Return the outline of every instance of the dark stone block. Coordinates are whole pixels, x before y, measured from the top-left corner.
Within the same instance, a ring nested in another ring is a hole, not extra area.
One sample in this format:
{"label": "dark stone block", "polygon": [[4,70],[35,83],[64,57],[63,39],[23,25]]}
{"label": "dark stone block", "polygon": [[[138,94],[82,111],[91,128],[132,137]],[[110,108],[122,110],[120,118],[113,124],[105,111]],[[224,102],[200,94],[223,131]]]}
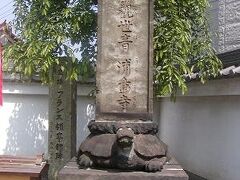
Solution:
{"label": "dark stone block", "polygon": [[97,167],[111,169],[134,170],[151,172],[160,171],[165,163],[167,162],[167,146],[163,142],[159,140],[157,136],[149,134],[137,134],[130,128],[129,128],[127,123],[123,124],[122,123],[120,127],[115,134],[93,134],[89,135],[86,139],[80,146],[79,151],[77,157],[77,163],[82,167],[88,168]]}
{"label": "dark stone block", "polygon": [[111,134],[115,134],[119,128],[123,126],[123,125],[130,128],[134,131],[135,134],[156,134],[158,131],[158,125],[155,123],[151,121],[147,122],[137,122],[139,123],[133,122],[129,122],[123,121],[125,122],[113,121],[104,121],[106,122],[100,121],[102,122],[96,121],[91,121],[88,126],[89,129],[92,134],[105,134],[109,133]]}
{"label": "dark stone block", "polygon": [[164,165],[163,169],[161,172],[151,173],[142,172],[130,171],[108,170],[86,169],[79,169],[75,159],[74,157],[65,167],[61,169],[58,176],[58,180],[117,180],[150,180],[188,180],[188,176],[187,175],[182,168],[175,160],[171,160],[168,164]]}

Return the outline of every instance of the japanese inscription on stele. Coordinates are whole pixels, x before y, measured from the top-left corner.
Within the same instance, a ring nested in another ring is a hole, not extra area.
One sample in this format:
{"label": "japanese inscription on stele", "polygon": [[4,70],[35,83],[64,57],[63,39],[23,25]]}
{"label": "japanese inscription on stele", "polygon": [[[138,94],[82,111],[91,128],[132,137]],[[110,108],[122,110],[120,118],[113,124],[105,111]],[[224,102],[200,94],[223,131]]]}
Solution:
{"label": "japanese inscription on stele", "polygon": [[61,160],[63,159],[64,141],[64,107],[63,96],[64,92],[62,84],[63,84],[64,78],[60,73],[56,72],[57,75],[55,75],[56,79],[55,86],[56,86],[55,91],[55,96],[54,103],[55,101],[54,112],[55,112],[53,120],[50,123],[50,128],[51,134],[49,138],[49,145],[51,150],[49,153],[52,159],[57,160]]}
{"label": "japanese inscription on stele", "polygon": [[[138,119],[143,119],[148,120],[148,117],[151,112],[151,108],[152,84],[151,74],[152,60],[151,43],[152,41],[150,25],[152,16],[150,11],[152,3],[152,0],[105,0],[100,2],[99,34],[102,34],[98,38],[98,53],[97,76],[97,87],[98,91],[97,98],[97,105],[96,120],[111,120],[111,117],[117,116],[128,115],[134,116]],[[137,118],[137,114],[142,116]]]}
{"label": "japanese inscription on stele", "polygon": [[66,80],[65,76],[62,72],[59,66],[53,66],[50,72],[50,76],[52,77],[52,81],[49,85],[49,124],[48,147],[48,161],[50,165],[49,172],[49,179],[53,179],[55,176],[57,171],[65,165],[67,161],[75,155],[76,151],[76,115],[75,111],[76,111],[75,105],[76,99],[76,85],[74,81]]}

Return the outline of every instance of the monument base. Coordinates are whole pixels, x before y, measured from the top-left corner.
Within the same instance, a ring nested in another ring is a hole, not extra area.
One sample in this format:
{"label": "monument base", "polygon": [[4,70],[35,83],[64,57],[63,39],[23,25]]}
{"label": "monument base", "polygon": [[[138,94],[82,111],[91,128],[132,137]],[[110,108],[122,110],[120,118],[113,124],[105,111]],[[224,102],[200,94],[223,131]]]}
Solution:
{"label": "monument base", "polygon": [[123,171],[108,169],[109,170],[103,169],[105,170],[95,169],[79,169],[77,164],[76,162],[76,158],[73,158],[68,164],[61,169],[58,176],[58,180],[117,180],[150,180],[188,180],[188,176],[187,175],[179,164],[172,157],[171,159],[167,164],[163,166],[163,168],[161,172],[151,173],[136,171]]}

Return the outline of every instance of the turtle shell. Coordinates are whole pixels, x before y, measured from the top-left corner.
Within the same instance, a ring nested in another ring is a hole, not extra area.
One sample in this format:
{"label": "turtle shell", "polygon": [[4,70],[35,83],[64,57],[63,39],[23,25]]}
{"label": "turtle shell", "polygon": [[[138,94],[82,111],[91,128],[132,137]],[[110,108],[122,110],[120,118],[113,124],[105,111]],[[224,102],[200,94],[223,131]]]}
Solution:
{"label": "turtle shell", "polygon": [[165,156],[167,151],[167,145],[157,138],[156,136],[148,134],[149,135],[139,134],[141,135],[136,135],[134,138],[134,150],[138,153],[144,157],[149,158],[151,158],[161,156]]}
{"label": "turtle shell", "polygon": [[112,155],[113,150],[115,142],[116,142],[116,134],[103,134],[99,135],[96,135],[87,137],[85,141],[80,145],[80,152],[81,150],[84,154],[86,152],[91,154],[92,155],[97,157],[110,158]]}

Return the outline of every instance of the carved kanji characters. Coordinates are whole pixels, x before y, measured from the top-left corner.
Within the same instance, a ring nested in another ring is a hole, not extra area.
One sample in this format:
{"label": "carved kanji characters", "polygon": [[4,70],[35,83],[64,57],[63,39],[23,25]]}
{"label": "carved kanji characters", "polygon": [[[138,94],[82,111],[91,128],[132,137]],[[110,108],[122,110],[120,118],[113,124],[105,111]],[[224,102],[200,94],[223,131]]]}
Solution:
{"label": "carved kanji characters", "polygon": [[64,138],[63,137],[63,133],[61,132],[59,132],[55,135],[57,135],[56,138],[58,142],[62,142]]}
{"label": "carved kanji characters", "polygon": [[128,52],[129,50],[130,44],[134,42],[131,40],[131,35],[127,33],[123,33],[121,36],[121,40],[119,41],[119,45],[120,43],[122,47],[125,52]]}
{"label": "carved kanji characters", "polygon": [[131,83],[130,81],[125,78],[127,77],[124,77],[119,81],[118,86],[119,84],[119,89],[121,94],[125,94],[129,92],[131,89],[131,85],[130,87]]}
{"label": "carved kanji characters", "polygon": [[64,129],[64,125],[63,122],[59,122],[61,123],[57,123],[56,126],[56,130],[61,131],[65,130]]}
{"label": "carved kanji characters", "polygon": [[120,8],[119,11],[121,15],[121,18],[132,18],[134,15],[133,8],[134,0],[121,0],[120,4]]}
{"label": "carved kanji characters", "polygon": [[118,70],[125,76],[129,76],[131,72],[131,59],[126,59],[123,61],[118,61],[117,66]]}
{"label": "carved kanji characters", "polygon": [[62,159],[63,158],[63,154],[61,152],[57,152],[56,154],[55,152],[55,159]]}
{"label": "carved kanji characters", "polygon": [[[134,7],[134,0],[119,0],[120,2],[120,6],[119,10],[121,19],[119,24],[118,27],[121,28],[121,34],[120,39],[118,42],[123,50],[123,52],[128,53],[130,49],[130,44],[134,43],[133,42],[132,36],[133,36],[132,32],[133,30],[132,25],[133,27]],[[128,77],[131,73],[131,58],[126,57],[126,59],[122,61],[118,61],[117,63],[117,67],[118,71],[124,76],[119,80],[118,84],[119,88],[119,94],[120,96],[118,100],[117,100],[123,111],[124,112],[126,112],[128,107],[132,101],[130,97],[129,97],[131,89],[131,82],[128,78]]]}
{"label": "carved kanji characters", "polygon": [[131,101],[131,99],[127,96],[123,94],[122,94],[118,100],[118,102],[120,105],[124,113],[125,112],[126,112],[127,109]]}
{"label": "carved kanji characters", "polygon": [[56,144],[56,149],[58,152],[62,152],[63,150],[63,144],[59,143]]}
{"label": "carved kanji characters", "polygon": [[122,23],[117,26],[120,27],[121,27],[121,31],[124,32],[128,32],[128,33],[132,32],[131,28],[129,28],[133,25],[131,21],[126,19],[123,20],[119,22]]}

